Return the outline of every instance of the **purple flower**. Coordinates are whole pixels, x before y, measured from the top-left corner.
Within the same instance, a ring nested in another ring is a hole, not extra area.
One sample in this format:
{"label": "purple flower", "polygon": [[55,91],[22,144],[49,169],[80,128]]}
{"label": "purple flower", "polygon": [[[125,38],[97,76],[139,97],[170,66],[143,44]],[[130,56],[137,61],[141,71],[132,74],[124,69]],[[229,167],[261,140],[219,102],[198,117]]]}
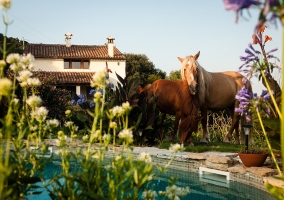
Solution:
{"label": "purple flower", "polygon": [[236,12],[236,20],[234,21],[238,22],[238,21],[239,12],[241,17],[241,11],[244,9],[248,9],[250,7],[255,5],[256,6],[260,5],[260,4],[259,0],[223,0],[224,5],[226,10],[232,10]]}
{"label": "purple flower", "polygon": [[96,90],[92,89],[91,89],[89,93],[89,94],[93,96],[96,92]]}
{"label": "purple flower", "polygon": [[72,99],[71,101],[71,105],[74,106],[76,104],[76,100]]}
{"label": "purple flower", "polygon": [[113,89],[114,89],[114,84],[112,83],[110,83],[110,88]]}
{"label": "purple flower", "polygon": [[92,100],[89,104],[91,109],[92,108],[96,105],[95,104]]}
{"label": "purple flower", "polygon": [[237,112],[241,114],[246,116],[247,121],[250,121],[251,119],[251,112],[249,110],[251,103],[252,102],[250,102],[253,97],[253,95],[244,85],[239,91],[236,96],[236,98],[240,103],[238,108],[235,108],[235,112]]}

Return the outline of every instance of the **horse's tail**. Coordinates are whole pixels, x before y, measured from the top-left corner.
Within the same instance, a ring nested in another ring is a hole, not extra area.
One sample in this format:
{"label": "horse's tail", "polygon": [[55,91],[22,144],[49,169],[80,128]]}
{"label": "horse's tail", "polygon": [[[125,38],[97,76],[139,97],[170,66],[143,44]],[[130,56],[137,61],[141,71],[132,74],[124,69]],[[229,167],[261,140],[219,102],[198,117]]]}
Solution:
{"label": "horse's tail", "polygon": [[139,87],[139,91],[140,95],[142,93],[147,93],[147,89],[148,91],[149,89],[150,88],[152,84],[150,84],[146,85],[143,89],[140,85]]}

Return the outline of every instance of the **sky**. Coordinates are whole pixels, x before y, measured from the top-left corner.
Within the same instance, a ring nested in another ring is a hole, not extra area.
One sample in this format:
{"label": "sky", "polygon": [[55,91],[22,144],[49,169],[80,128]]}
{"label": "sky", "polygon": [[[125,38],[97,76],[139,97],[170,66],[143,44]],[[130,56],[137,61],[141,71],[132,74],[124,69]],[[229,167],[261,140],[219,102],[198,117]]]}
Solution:
{"label": "sky", "polygon": [[[226,11],[222,0],[206,0],[202,1],[184,0],[145,0],[141,1],[113,0],[104,1],[92,0],[48,0],[43,1],[33,0],[12,0],[12,7],[8,12],[9,19],[12,23],[8,28],[7,36],[22,39],[31,43],[58,44],[65,44],[65,38],[64,34],[68,32],[72,33],[72,44],[81,45],[104,45],[107,41],[107,37],[111,35],[115,38],[115,46],[123,53],[145,54],[154,65],[169,75],[170,71],[180,70],[181,64],[177,58],[195,54],[200,50],[199,62],[201,66],[210,72],[237,71],[242,62],[238,57],[246,55],[244,51],[252,41],[251,36],[258,18],[259,10],[251,8],[249,12],[243,12],[243,17],[240,17],[238,23],[235,22],[235,11]],[[281,27],[278,22],[278,27],[269,26],[264,33],[272,37],[272,41],[266,44],[266,51],[277,47],[278,51],[273,54],[281,59],[282,46]],[[263,85],[253,78],[252,85],[254,92],[261,92]],[[0,32],[4,34],[5,28],[2,23]],[[281,79],[278,71],[276,80]]]}

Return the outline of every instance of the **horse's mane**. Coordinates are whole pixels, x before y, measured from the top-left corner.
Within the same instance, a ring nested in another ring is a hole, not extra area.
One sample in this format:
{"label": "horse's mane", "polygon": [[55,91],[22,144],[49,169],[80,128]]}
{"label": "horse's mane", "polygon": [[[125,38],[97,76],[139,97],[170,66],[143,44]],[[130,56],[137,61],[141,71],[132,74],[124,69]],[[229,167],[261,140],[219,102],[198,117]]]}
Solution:
{"label": "horse's mane", "polygon": [[[191,60],[194,64],[191,66],[195,68],[194,70],[196,71],[197,69],[197,74],[198,78],[197,83],[198,83],[197,92],[199,103],[199,105],[202,105],[204,101],[206,96],[206,91],[208,96],[209,94],[208,85],[210,85],[212,81],[212,77],[210,73],[203,68],[198,62],[198,61],[193,58],[193,56],[187,56],[185,59]],[[184,64],[182,64],[181,71],[181,76],[182,80],[186,80],[185,78],[184,69],[183,71]]]}
{"label": "horse's mane", "polygon": [[212,83],[212,78],[211,74],[207,71],[196,61],[196,63],[198,66],[198,84],[197,93],[200,104],[201,106],[204,103],[206,95],[209,96],[209,90],[208,86]]}

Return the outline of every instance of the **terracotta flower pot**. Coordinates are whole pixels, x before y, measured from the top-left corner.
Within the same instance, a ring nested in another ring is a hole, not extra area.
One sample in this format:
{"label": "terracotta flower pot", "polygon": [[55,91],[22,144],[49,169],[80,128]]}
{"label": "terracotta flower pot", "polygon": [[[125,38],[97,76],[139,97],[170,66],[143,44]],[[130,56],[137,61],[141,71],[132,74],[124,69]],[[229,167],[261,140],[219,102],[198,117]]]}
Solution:
{"label": "terracotta flower pot", "polygon": [[241,160],[246,167],[253,167],[251,166],[259,167],[263,165],[268,155],[267,153],[259,154],[248,154],[239,152],[238,154]]}

